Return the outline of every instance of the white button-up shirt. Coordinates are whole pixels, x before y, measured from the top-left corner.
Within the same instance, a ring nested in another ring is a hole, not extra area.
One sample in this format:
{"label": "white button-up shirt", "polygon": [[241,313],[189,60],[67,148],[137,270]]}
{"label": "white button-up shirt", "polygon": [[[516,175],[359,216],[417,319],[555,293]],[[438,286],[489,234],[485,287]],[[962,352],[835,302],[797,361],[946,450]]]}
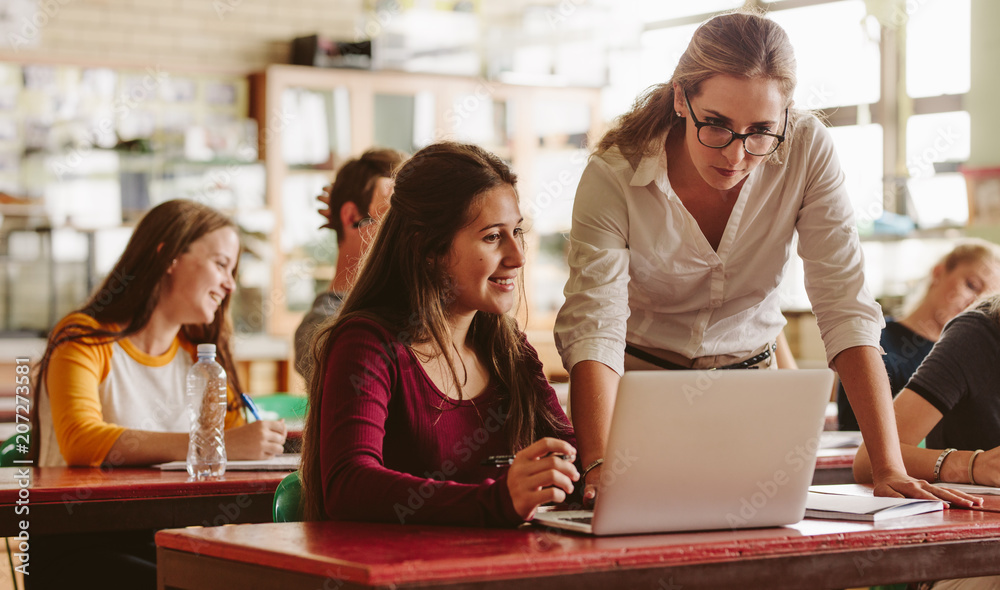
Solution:
{"label": "white button-up shirt", "polygon": [[663,137],[658,141],[659,153],[643,158],[634,170],[616,147],[591,158],[584,172],[575,198],[569,256],[570,276],[565,288],[566,301],[556,318],[555,339],[567,371],[582,360],[596,360],[623,374],[625,342],[675,352],[689,358],[720,355],[746,357],[778,336],[785,322],[779,306],[778,289],[796,230],[799,236],[798,252],[804,263],[806,288],[824,341],[828,361],[847,348],[866,344],[878,348],[880,331],[884,324],[880,308],[864,285],[863,256],[841,168],[829,133],[817,119],[808,116],[798,124],[784,163],[763,162],[749,174],[734,207],[716,252],[670,185]]}

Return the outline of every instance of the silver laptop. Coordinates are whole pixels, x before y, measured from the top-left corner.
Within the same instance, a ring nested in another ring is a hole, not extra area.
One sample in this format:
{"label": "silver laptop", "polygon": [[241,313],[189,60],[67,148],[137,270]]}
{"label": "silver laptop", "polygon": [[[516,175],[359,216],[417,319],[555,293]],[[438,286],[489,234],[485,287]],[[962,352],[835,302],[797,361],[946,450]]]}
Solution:
{"label": "silver laptop", "polygon": [[594,511],[546,511],[535,515],[534,523],[595,535],[608,535],[778,526],[795,523],[803,518],[808,488],[812,480],[819,439],[833,384],[833,371],[823,370],[627,371],[620,383]]}

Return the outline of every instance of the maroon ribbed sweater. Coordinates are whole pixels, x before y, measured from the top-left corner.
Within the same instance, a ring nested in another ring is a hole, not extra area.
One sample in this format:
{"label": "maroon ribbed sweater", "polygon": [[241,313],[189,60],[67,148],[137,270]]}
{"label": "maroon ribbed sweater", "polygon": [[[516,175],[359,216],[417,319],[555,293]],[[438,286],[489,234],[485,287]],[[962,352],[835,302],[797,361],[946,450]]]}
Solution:
{"label": "maroon ribbed sweater", "polygon": [[[494,380],[478,398],[459,402],[449,399],[434,385],[404,341],[407,335],[394,335],[375,322],[361,319],[348,321],[336,334],[324,379],[324,392],[318,410],[320,414],[320,455],[325,511],[329,519],[473,526],[510,526],[523,521],[515,512],[506,483],[506,467],[482,466],[481,462],[489,456],[509,453],[502,425],[504,417],[500,390]],[[538,436],[555,436],[576,443],[553,390],[548,384],[533,348],[526,369],[537,375],[537,395],[544,396],[553,412],[567,423],[566,433],[542,433]]]}

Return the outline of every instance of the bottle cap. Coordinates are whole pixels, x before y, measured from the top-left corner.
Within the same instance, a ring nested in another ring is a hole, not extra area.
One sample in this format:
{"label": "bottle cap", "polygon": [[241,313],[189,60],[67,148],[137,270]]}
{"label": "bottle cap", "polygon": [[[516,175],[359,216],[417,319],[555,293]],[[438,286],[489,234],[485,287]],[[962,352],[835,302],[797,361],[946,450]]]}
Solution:
{"label": "bottle cap", "polygon": [[197,344],[197,353],[199,356],[206,355],[216,355],[216,344],[207,343],[205,344]]}

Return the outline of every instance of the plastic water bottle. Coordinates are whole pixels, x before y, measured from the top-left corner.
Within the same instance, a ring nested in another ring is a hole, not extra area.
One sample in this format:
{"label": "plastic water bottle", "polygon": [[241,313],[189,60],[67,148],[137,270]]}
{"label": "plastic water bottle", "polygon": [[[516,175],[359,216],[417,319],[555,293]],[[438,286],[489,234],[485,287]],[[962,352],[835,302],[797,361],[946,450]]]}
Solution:
{"label": "plastic water bottle", "polygon": [[190,423],[190,433],[187,460],[187,470],[190,476],[199,480],[223,476],[226,468],[226,453],[224,439],[224,428],[227,405],[227,379],[225,371],[216,361],[216,346],[212,344],[198,344],[197,349],[198,361],[189,369],[186,379],[186,398]]}

